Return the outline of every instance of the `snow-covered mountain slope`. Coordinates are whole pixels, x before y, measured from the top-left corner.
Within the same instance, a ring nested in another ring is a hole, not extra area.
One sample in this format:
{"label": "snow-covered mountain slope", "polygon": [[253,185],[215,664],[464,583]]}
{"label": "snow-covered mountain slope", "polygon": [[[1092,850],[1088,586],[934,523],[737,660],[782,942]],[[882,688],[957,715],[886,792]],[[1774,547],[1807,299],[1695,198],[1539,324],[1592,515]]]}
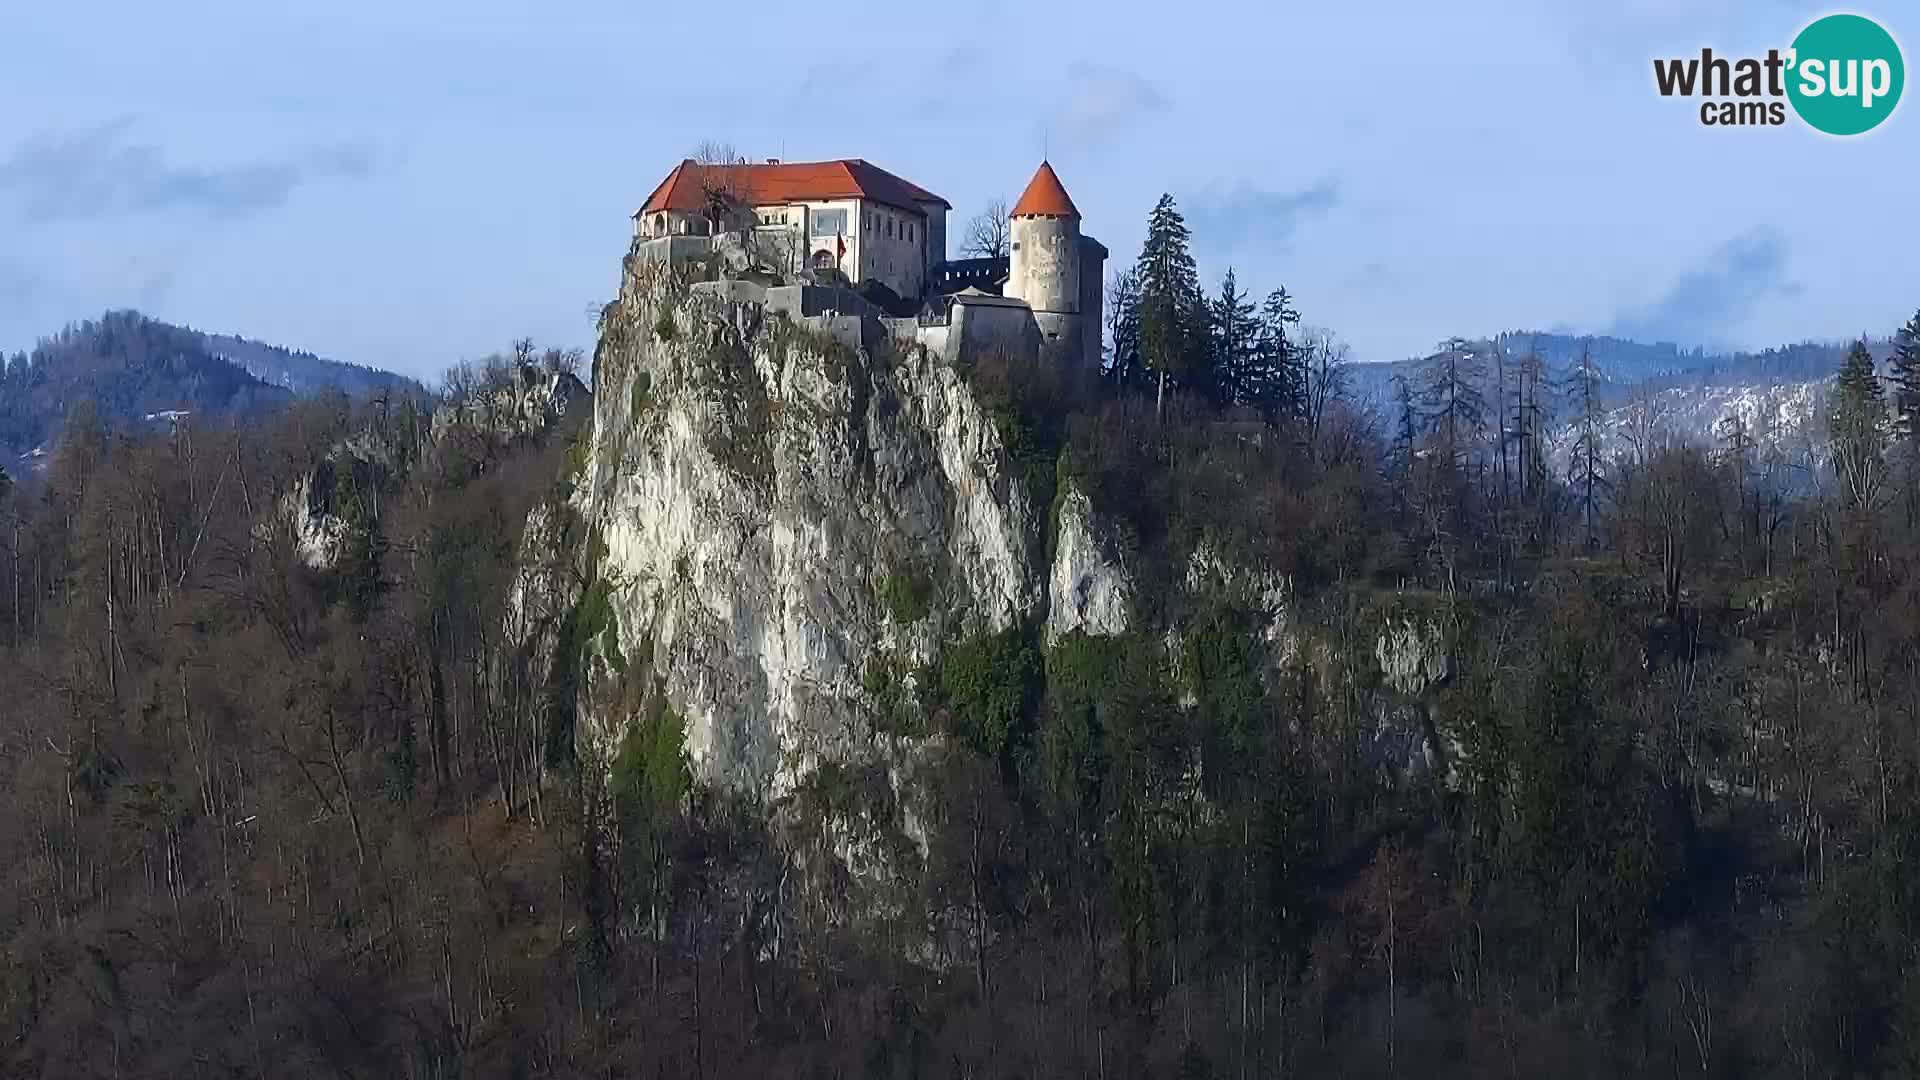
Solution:
{"label": "snow-covered mountain slope", "polygon": [[[1477,381],[1489,427],[1503,417],[1509,431],[1513,430],[1519,369],[1530,352],[1542,358],[1546,373],[1535,401],[1547,419],[1545,431],[1549,462],[1564,477],[1581,430],[1577,365],[1589,350],[1599,378],[1598,397],[1602,407],[1598,442],[1602,459],[1631,458],[1658,444],[1680,442],[1723,449],[1742,442],[1763,458],[1800,462],[1824,459],[1826,395],[1848,346],[1844,343],[1802,343],[1753,352],[1717,354],[1606,338],[1585,339],[1546,334],[1510,333],[1471,344],[1480,351],[1484,373]],[[1356,397],[1374,404],[1389,429],[1399,425],[1397,379],[1407,381],[1418,413],[1429,366],[1423,359],[1384,364],[1357,364],[1351,369],[1350,386]],[[1883,341],[1869,343],[1884,374],[1890,347]],[[1506,363],[1504,401],[1496,358]]]}
{"label": "snow-covered mountain slope", "polygon": [[[1759,460],[1800,462],[1823,459],[1826,436],[1823,418],[1831,379],[1770,384],[1646,388],[1601,414],[1597,440],[1602,460],[1632,459],[1660,444],[1681,442],[1727,450],[1743,442]],[[1577,418],[1562,417],[1549,434],[1549,458],[1559,476],[1567,475],[1583,427]]]}

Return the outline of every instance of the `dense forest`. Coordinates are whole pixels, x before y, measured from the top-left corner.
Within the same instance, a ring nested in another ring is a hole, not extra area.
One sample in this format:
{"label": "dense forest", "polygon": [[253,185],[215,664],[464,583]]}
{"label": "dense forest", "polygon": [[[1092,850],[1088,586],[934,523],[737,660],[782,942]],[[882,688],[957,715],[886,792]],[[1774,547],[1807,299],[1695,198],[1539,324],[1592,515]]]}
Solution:
{"label": "dense forest", "polygon": [[295,395],[336,390],[355,400],[424,395],[424,389],[408,378],[227,335],[212,335],[154,320],[133,311],[110,311],[95,319],[76,323],[10,359],[0,354],[0,464],[52,446],[69,411],[82,401],[89,403],[97,420],[113,430],[139,426],[152,414],[183,412],[199,414],[203,423],[255,420],[290,403]]}
{"label": "dense forest", "polygon": [[132,312],[115,312],[75,325],[0,365],[0,451],[8,451],[5,461],[50,444],[70,410],[85,401],[101,421],[120,428],[141,421],[147,414],[175,410],[211,413],[230,418],[255,418],[292,400],[287,390],[266,383],[209,351],[199,334],[150,320]]}
{"label": "dense forest", "polygon": [[[875,797],[864,775],[823,766],[787,807],[693,782],[672,710],[658,707],[603,760],[571,738],[578,649],[605,624],[588,588],[546,659],[504,632],[529,563],[578,574],[557,552],[522,549],[529,512],[565,513],[576,448],[568,430],[502,434],[464,411],[436,426],[413,403],[310,399],[249,425],[127,434],[76,407],[43,479],[0,489],[0,1072],[24,1076],[1717,1076],[1911,1075],[1920,1055],[1920,316],[1899,333],[1890,390],[1862,348],[1845,359],[1830,410],[1833,462],[1793,484],[1737,437],[1708,448],[1649,434],[1626,454],[1548,472],[1539,425],[1593,415],[1593,366],[1566,383],[1461,340],[1443,344],[1377,413],[1347,400],[1338,346],[1301,333],[1288,295],[1201,294],[1176,208],[1165,200],[1138,267],[1116,283],[1110,371],[1091,387],[988,364],[967,374],[1033,486],[1070,478],[1119,523],[1142,582],[1178,579],[1201,541],[1286,574],[1320,659],[1275,682],[1256,672],[1261,629],[1247,612],[1144,588],[1140,630],[1043,644],[1029,627],[954,645],[900,703],[894,727],[939,747],[932,824],[890,904],[851,914],[812,856],[829,821]],[[1378,719],[1359,708],[1386,604],[1415,607],[1447,633],[1448,655],[1416,693],[1422,724],[1451,734],[1443,762],[1417,773],[1371,764]],[[276,499],[318,475],[353,532],[337,564],[315,570]],[[526,349],[448,380],[466,398],[570,367],[569,357]],[[349,437],[385,446],[380,470],[318,468]]]}

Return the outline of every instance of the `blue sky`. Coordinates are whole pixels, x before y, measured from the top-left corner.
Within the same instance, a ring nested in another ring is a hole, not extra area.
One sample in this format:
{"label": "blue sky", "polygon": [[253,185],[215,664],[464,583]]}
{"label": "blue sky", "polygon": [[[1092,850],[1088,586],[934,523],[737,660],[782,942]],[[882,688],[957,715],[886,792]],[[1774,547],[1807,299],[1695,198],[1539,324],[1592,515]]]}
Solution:
{"label": "blue sky", "polygon": [[[1231,264],[1256,290],[1288,285],[1309,321],[1333,329],[1364,359],[1401,359],[1447,337],[1533,326],[1739,346],[1890,331],[1920,306],[1920,216],[1911,211],[1920,165],[1920,116],[1910,102],[1875,134],[1843,142],[1802,127],[1708,130],[1689,105],[1653,93],[1652,57],[1781,47],[1827,5],[1768,0],[1482,0],[1475,2],[1004,3],[853,6],[490,0],[268,4],[253,0],[71,0],[0,11],[0,350],[20,349],[64,324],[115,306],[425,376],[518,338],[591,347],[593,309],[613,296],[633,210],[671,165],[704,139],[727,140],[752,157],[865,157],[948,197],[958,224],[993,197],[1013,198],[1046,151],[1096,234],[1123,261],[1137,254],[1146,214],[1163,189],[1187,212],[1208,286]],[[1884,0],[1857,10],[1920,42],[1920,9]]]}

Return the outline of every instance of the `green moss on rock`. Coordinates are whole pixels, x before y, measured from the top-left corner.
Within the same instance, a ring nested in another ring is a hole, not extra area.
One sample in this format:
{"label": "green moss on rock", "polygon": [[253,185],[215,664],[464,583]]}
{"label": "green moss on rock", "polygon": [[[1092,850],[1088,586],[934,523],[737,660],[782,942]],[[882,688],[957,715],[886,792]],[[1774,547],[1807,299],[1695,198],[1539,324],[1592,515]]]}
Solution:
{"label": "green moss on rock", "polygon": [[1030,635],[1020,627],[1010,627],[1000,632],[980,635],[952,644],[943,653],[937,667],[938,697],[947,711],[951,733],[980,752],[996,758],[1006,752],[1020,736],[1043,688],[1041,659]]}
{"label": "green moss on rock", "polygon": [[931,612],[936,593],[932,578],[922,566],[914,563],[901,563],[892,567],[875,582],[875,597],[895,623],[902,625],[917,623]]}

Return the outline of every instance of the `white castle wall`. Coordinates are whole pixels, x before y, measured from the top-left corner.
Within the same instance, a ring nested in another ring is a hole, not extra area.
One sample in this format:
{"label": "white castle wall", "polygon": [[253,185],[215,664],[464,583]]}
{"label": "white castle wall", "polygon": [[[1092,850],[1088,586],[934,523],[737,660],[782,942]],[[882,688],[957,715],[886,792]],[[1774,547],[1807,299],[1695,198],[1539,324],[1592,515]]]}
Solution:
{"label": "white castle wall", "polygon": [[1006,295],[1024,300],[1037,312],[1078,314],[1080,301],[1081,266],[1080,237],[1077,223],[1071,218],[1038,217],[1016,217],[1011,220],[1009,274]]}

